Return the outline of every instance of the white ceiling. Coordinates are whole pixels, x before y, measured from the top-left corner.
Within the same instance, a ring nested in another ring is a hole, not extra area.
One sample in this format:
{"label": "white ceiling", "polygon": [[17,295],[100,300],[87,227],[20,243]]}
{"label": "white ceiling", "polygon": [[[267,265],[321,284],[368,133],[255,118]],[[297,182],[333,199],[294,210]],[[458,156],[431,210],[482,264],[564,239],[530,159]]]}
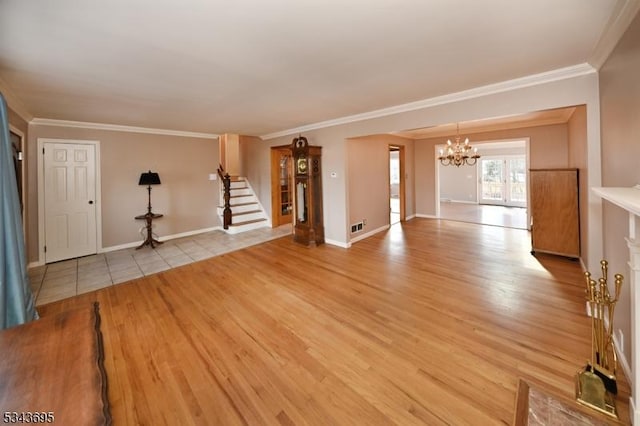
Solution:
{"label": "white ceiling", "polygon": [[0,88],[22,103],[23,109],[34,117],[199,132],[262,135],[385,108],[574,65],[599,61],[606,41],[611,47],[621,34],[621,15],[637,10],[638,0],[239,0],[232,1],[212,0],[0,0]]}

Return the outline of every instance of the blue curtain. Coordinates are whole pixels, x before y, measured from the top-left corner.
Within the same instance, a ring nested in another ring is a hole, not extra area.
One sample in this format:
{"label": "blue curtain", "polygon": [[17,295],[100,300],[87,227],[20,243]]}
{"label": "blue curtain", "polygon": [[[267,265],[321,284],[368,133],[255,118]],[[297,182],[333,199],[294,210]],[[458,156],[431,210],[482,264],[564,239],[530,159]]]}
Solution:
{"label": "blue curtain", "polygon": [[4,329],[30,321],[37,318],[33,295],[30,288],[26,265],[25,248],[19,197],[17,187],[9,130],[7,107],[3,96],[0,92],[0,329]]}

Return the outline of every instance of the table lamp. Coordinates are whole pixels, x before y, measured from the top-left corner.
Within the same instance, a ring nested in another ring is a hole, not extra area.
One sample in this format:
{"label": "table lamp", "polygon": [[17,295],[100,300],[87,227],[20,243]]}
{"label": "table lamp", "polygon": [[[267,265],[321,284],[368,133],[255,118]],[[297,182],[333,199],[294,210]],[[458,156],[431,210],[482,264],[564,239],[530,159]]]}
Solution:
{"label": "table lamp", "polygon": [[140,176],[139,185],[148,185],[148,210],[147,214],[151,214],[151,185],[157,185],[161,184],[161,182],[158,173],[153,172],[152,173],[150,169],[148,172],[143,172]]}

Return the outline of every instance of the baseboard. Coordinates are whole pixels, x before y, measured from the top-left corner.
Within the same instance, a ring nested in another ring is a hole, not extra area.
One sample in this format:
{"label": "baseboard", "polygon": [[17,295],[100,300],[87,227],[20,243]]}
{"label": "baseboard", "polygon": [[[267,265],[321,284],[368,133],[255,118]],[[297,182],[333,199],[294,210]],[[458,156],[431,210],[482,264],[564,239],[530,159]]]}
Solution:
{"label": "baseboard", "polygon": [[[222,226],[216,226],[214,227],[195,230],[161,237],[157,238],[161,241],[166,241],[174,239],[187,237],[217,230],[222,230]],[[103,253],[136,247],[140,245],[144,241],[142,240],[138,241],[108,247],[104,247],[98,250],[98,253]]]}
{"label": "baseboard", "polygon": [[416,216],[416,214],[412,214],[414,215],[411,215],[405,218],[406,222],[407,221],[414,219]]}
{"label": "baseboard", "polygon": [[138,241],[119,245],[115,246],[105,247],[98,249],[97,253],[105,253],[115,251],[122,250],[139,246],[141,243],[142,245],[143,240]]}
{"label": "baseboard", "polygon": [[346,243],[339,241],[325,238],[325,243],[331,245],[337,246],[343,248],[349,248],[351,247],[351,243]]}
{"label": "baseboard", "polygon": [[448,203],[467,204],[478,205],[478,202],[476,201],[461,200],[445,199],[441,199],[440,202],[443,203]]}
{"label": "baseboard", "polygon": [[632,395],[630,398],[629,396],[629,404],[630,416],[631,424],[636,425],[640,425],[640,411],[636,410],[634,400]]}
{"label": "baseboard", "polygon": [[[628,383],[633,383],[632,376],[632,370],[628,361],[623,353],[617,353],[618,358],[617,359],[618,364],[621,366],[624,375]],[[615,347],[617,348],[621,347],[618,340],[616,332],[612,334],[614,334],[613,339]],[[604,321],[606,322],[608,328],[608,321]]]}
{"label": "baseboard", "polygon": [[40,261],[34,261],[36,262],[32,262],[28,263],[27,268],[27,269],[31,269],[36,267],[43,266],[44,264],[44,262]]}
{"label": "baseboard", "polygon": [[385,225],[383,226],[368,232],[364,234],[359,235],[353,238],[351,238],[350,242],[353,243],[362,240],[378,233],[381,232],[385,231],[389,229],[390,225]]}
{"label": "baseboard", "polygon": [[438,217],[433,215],[419,214],[415,214],[415,217],[422,218],[434,219],[438,219]]}

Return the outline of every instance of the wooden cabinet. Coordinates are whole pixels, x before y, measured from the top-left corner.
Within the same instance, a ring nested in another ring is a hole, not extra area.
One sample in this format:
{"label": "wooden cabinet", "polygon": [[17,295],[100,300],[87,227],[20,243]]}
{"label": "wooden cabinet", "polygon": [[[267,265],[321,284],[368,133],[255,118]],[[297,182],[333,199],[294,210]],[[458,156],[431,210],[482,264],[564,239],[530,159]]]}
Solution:
{"label": "wooden cabinet", "polygon": [[578,169],[530,169],[530,206],[532,226],[531,230],[532,244],[532,255],[536,252],[542,252],[578,258],[580,254],[580,233],[578,179]]}

